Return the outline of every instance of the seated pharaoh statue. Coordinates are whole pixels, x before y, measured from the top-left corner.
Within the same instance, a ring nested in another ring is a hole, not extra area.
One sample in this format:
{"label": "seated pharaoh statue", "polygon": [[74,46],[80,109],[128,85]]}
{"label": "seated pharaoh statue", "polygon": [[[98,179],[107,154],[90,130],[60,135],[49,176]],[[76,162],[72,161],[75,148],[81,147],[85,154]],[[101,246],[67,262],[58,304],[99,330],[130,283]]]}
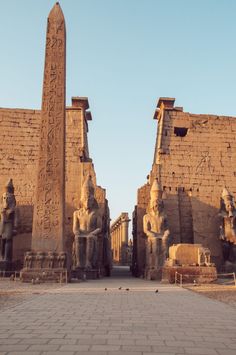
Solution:
{"label": "seated pharaoh statue", "polygon": [[145,234],[147,238],[146,243],[146,278],[156,279],[160,277],[158,275],[160,270],[168,256],[168,252],[170,244],[170,232],[168,228],[166,216],[164,212],[164,204],[162,198],[162,191],[157,179],[155,179],[151,187],[150,194],[150,199],[149,204],[147,208],[147,214],[144,215],[143,220],[143,229]]}
{"label": "seated pharaoh statue", "polygon": [[220,232],[220,238],[222,245],[222,250],[224,262],[225,271],[236,271],[236,210],[233,197],[231,193],[225,188],[224,188],[222,193],[221,200],[220,219],[221,217]]}
{"label": "seated pharaoh statue", "polygon": [[96,268],[97,259],[98,255],[97,246],[97,239],[102,230],[102,220],[99,213],[99,207],[94,195],[95,191],[91,176],[89,176],[85,181],[82,187],[82,190],[80,204],[80,208],[74,212],[73,219],[73,232],[75,236],[73,250],[73,261],[74,267],[86,270],[92,269]]}
{"label": "seated pharaoh statue", "polygon": [[12,241],[16,226],[16,200],[14,194],[14,188],[13,183],[11,178],[5,187],[5,191],[2,196],[1,200],[0,219],[0,241],[1,249],[0,260],[9,263],[12,261],[12,252],[13,246]]}

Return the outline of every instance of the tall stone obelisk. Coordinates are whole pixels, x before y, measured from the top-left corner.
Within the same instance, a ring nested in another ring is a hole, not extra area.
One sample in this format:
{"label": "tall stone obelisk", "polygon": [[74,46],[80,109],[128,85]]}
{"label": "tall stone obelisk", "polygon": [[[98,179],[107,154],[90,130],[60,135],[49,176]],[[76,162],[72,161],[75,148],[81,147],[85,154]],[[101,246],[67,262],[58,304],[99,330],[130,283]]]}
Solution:
{"label": "tall stone obelisk", "polygon": [[30,281],[33,279],[45,279],[55,281],[61,281],[66,274],[66,256],[64,242],[65,178],[65,78],[66,56],[66,34],[64,17],[58,1],[52,9],[48,17],[46,41],[46,48],[43,89],[41,119],[40,138],[39,147],[37,185],[35,195],[31,251],[25,253],[24,268],[21,272],[21,277],[23,281]]}
{"label": "tall stone obelisk", "polygon": [[41,127],[39,151],[39,159],[37,185],[34,208],[32,241],[32,251],[47,251],[59,252],[64,251],[64,219],[65,197],[65,77],[66,55],[66,36],[64,16],[58,1],[52,9],[48,17],[46,41],[46,49],[43,88],[41,119]]}

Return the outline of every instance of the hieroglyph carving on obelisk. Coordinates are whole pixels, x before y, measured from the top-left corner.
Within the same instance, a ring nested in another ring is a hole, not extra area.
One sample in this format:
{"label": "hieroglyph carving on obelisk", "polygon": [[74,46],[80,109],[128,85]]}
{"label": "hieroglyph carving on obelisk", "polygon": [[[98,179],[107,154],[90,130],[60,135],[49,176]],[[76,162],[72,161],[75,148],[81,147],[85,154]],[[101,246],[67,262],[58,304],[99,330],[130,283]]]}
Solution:
{"label": "hieroglyph carving on obelisk", "polygon": [[65,91],[66,39],[65,20],[59,3],[56,3],[52,9],[48,17],[46,41],[46,48],[43,89],[40,138],[39,149],[39,160],[37,180],[37,185],[34,208],[32,240],[32,251],[39,251],[46,252],[51,251],[56,252],[60,252],[64,251],[64,220],[65,198]]}

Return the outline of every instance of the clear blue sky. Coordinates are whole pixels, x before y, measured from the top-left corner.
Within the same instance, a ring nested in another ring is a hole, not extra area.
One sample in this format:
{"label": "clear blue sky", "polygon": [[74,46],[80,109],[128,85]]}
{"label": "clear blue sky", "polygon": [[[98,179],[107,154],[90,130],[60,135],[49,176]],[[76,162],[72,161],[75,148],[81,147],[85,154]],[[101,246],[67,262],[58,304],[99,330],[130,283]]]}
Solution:
{"label": "clear blue sky", "polygon": [[[70,104],[71,96],[88,96],[93,119],[89,124],[89,141],[90,153],[95,165],[98,184],[106,188],[113,220],[123,211],[131,213],[136,201],[137,188],[144,184],[152,164],[156,133],[156,121],[152,120],[158,97],[163,96],[176,97],[176,105],[183,106],[185,111],[196,113],[211,113],[236,116],[236,0],[60,0],[65,17],[67,29],[67,104]],[[55,2],[50,0],[0,0],[0,31],[1,45],[0,68],[0,107],[40,108],[42,87],[46,22],[49,11]]]}

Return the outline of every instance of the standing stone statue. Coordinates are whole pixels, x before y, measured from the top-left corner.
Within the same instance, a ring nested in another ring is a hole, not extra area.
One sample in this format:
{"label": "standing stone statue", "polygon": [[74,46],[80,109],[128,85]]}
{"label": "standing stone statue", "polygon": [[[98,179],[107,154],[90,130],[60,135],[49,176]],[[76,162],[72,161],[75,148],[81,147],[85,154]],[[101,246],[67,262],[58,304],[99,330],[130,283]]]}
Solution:
{"label": "standing stone statue", "polygon": [[85,181],[82,187],[81,202],[81,207],[74,212],[73,219],[73,232],[75,236],[74,243],[74,267],[84,269],[92,269],[96,268],[97,256],[97,236],[101,233],[102,229],[102,220],[99,211],[98,205],[96,200],[94,196],[95,189],[90,175]]}
{"label": "standing stone statue", "polygon": [[149,205],[147,209],[147,214],[144,215],[143,220],[143,230],[147,237],[146,246],[146,277],[151,279],[155,279],[160,278],[160,270],[168,256],[168,252],[170,243],[170,234],[167,223],[167,219],[164,210],[164,204],[162,198],[162,191],[160,185],[156,178],[151,186],[150,195],[150,200]]}
{"label": "standing stone statue", "polygon": [[221,200],[220,219],[221,217],[220,232],[220,238],[222,245],[222,249],[223,257],[224,261],[225,271],[232,271],[236,270],[236,210],[233,197],[231,193],[225,188],[224,188],[222,193]]}
{"label": "standing stone statue", "polygon": [[2,196],[1,202],[0,219],[0,228],[1,260],[5,262],[12,262],[12,254],[13,244],[12,242],[14,230],[16,227],[16,200],[14,194],[14,188],[12,179],[11,178],[5,187],[5,191]]}

